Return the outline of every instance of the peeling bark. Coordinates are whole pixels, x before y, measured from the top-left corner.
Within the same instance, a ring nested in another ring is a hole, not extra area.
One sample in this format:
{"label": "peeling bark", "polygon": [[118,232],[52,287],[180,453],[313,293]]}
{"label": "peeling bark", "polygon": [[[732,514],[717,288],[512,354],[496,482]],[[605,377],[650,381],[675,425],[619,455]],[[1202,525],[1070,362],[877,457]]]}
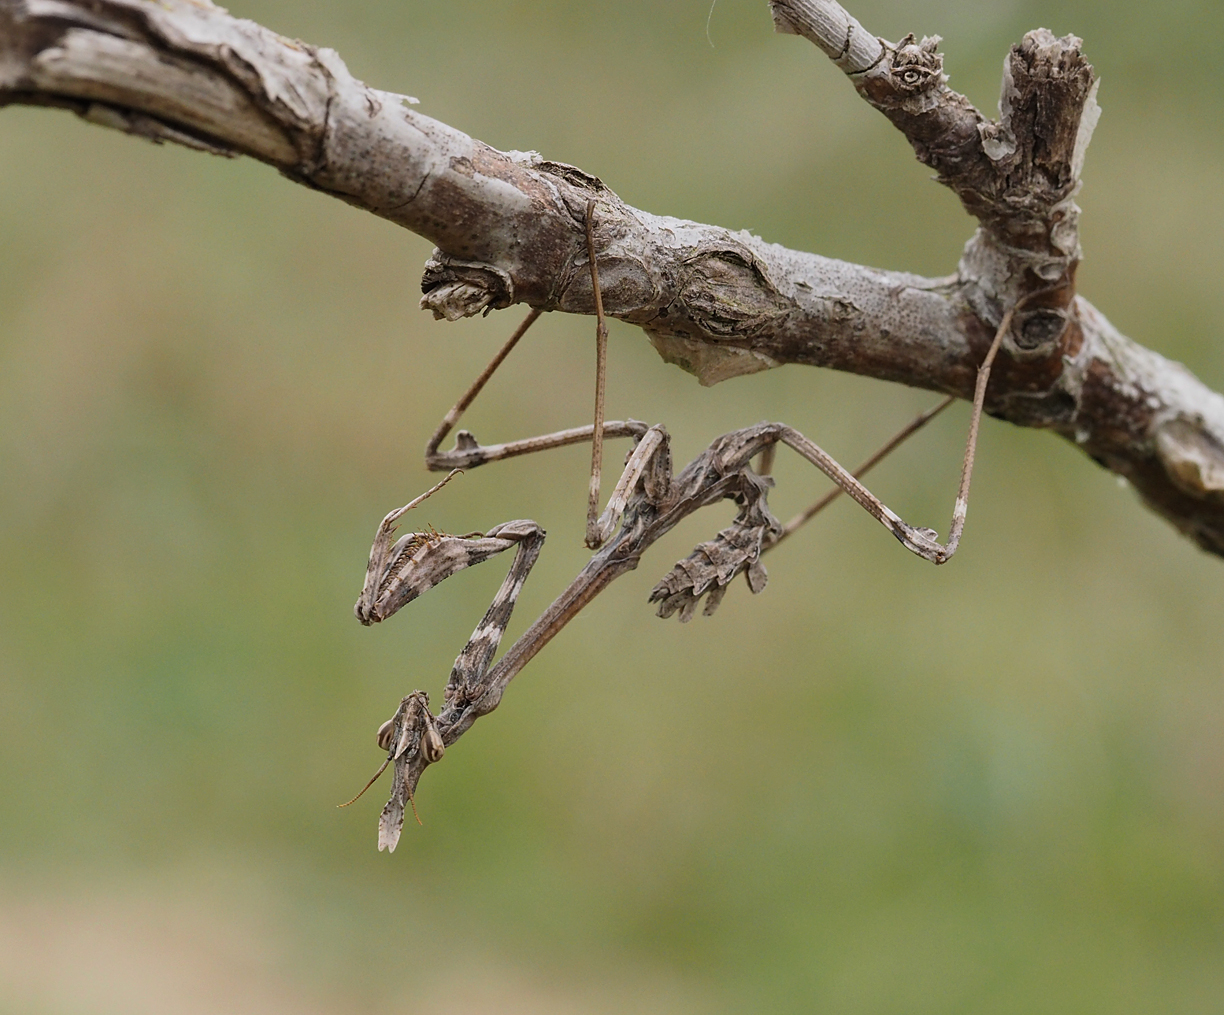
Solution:
{"label": "peeling bark", "polygon": [[936,38],[890,43],[873,37],[833,0],[772,0],[776,28],[811,39],[847,74],[865,100],[885,114],[979,222],[954,275],[936,280],[849,264],[767,243],[754,235],[642,212],[623,203],[598,178],[531,153],[500,152],[412,109],[413,99],[369,87],[353,78],[336,52],[293,41],[198,0],[0,0],[0,105],[19,103],[67,108],[88,120],[153,140],[260,159],[295,181],[333,195],[427,237],[439,247],[425,270],[422,305],[450,320],[518,303],[582,314],[594,313],[584,227],[587,201],[596,200],[594,234],[606,313],[641,327],[664,358],[708,383],[789,362],[828,367],[970,398],[977,366],[1007,308],[1034,292],[1053,289],[1016,314],[991,381],[987,411],[1020,425],[1053,429],[1132,483],[1147,503],[1207,550],[1224,555],[1224,400],[1186,370],[1123,336],[1074,290],[1079,250],[1077,193],[1085,152],[1098,115],[1096,78],[1075,37],[1031,31],[1006,59],[999,121],[989,120],[946,83]]}

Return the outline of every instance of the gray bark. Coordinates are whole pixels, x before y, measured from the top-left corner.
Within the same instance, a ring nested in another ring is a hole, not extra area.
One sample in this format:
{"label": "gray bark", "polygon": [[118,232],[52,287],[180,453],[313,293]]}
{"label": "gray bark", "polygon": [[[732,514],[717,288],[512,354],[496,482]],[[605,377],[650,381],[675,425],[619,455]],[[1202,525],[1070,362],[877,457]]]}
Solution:
{"label": "gray bark", "polygon": [[287,39],[200,0],[0,0],[0,102],[55,106],[142,137],[265,161],[298,183],[324,191],[427,237],[439,247],[425,270],[423,306],[450,320],[515,303],[582,314],[595,312],[584,236],[587,203],[596,199],[595,240],[606,313],[641,327],[664,359],[686,368],[705,384],[785,363],[825,366],[969,398],[980,361],[1008,307],[1041,290],[1016,313],[991,380],[986,411],[1017,424],[1052,429],[1134,485],[1146,502],[1205,549],[1224,555],[1224,400],[1185,369],[1126,338],[1074,290],[1080,252],[1074,196],[1097,112],[1095,75],[1076,38],[1031,31],[1007,58],[998,122],[989,120],[946,85],[936,39],[890,43],[874,38],[832,0],[772,0],[776,28],[810,38],[848,75],[863,99],[885,114],[980,222],[955,273],[937,280],[850,264],[776,246],[746,233],[650,214],[628,206],[591,174],[528,153],[500,152],[413,110],[410,98],[370,88],[352,77],[336,52]]}

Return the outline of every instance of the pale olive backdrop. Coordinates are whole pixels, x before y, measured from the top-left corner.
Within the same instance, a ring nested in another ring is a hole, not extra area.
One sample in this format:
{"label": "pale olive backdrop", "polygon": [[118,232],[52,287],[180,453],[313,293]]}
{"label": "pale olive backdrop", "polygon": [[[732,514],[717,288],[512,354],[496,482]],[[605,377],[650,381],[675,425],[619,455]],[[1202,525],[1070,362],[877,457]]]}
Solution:
{"label": "pale olive backdrop", "polygon": [[[429,1013],[1217,1013],[1224,1009],[1224,570],[1136,503],[1133,493],[1058,438],[987,421],[962,553],[940,570],[910,556],[864,514],[842,502],[768,560],[771,584],[758,598],[738,582],[712,620],[660,623],[645,596],[674,560],[727,523],[728,508],[696,515],[574,623],[513,683],[501,705],[428,773],[417,796],[425,827],[410,825],[394,857],[374,851],[382,785],[349,811],[336,810],[380,761],[372,733],[408,689],[440,687],[509,561],[461,574],[380,628],[362,629],[350,613],[377,520],[429,484],[420,451],[433,425],[522,315],[521,307],[463,324],[436,323],[416,308],[427,242],[249,163],[147,144],[52,111],[8,108],[0,122],[0,1013]],[[809,43],[774,35],[764,0],[719,0],[706,38],[707,0],[295,2],[244,0],[234,12],[341,53],[358,77],[421,98],[421,109],[500,148],[533,149],[596,173],[635,206],[738,228],[828,255],[935,275],[951,272],[972,224],[891,129]],[[942,34],[952,83],[993,112],[1006,47],[1037,26],[1084,36],[1105,111],[1085,169],[1082,291],[1127,332],[1223,388],[1224,8],[1206,0],[1021,2],[856,0],[852,12],[880,35]],[[851,464],[933,399],[933,395],[792,366],[707,389],[657,358],[637,330],[613,324],[608,414],[667,423],[683,460],[721,432],[769,417],[794,425]],[[551,533],[509,632],[518,633],[581,565],[586,449],[473,470],[416,515],[455,532],[531,516]],[[537,326],[469,415],[484,440],[520,437],[590,419],[593,322],[554,314]],[[968,413],[962,403],[878,471],[874,487],[912,522],[947,528]],[[827,488],[814,471],[781,457],[774,505],[782,518]]]}

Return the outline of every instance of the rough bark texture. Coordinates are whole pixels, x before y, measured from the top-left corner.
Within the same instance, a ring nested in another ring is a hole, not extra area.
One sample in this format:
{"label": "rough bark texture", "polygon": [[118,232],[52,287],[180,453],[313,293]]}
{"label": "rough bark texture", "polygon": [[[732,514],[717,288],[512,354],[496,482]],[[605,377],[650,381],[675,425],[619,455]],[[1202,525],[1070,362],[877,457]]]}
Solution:
{"label": "rough bark texture", "polygon": [[517,303],[589,315],[595,309],[585,246],[586,203],[596,199],[595,238],[606,313],[642,327],[665,360],[682,365],[706,384],[784,363],[816,364],[970,398],[977,366],[1007,308],[1037,290],[1051,290],[1016,313],[991,382],[987,411],[1017,424],[1054,429],[1133,484],[1147,503],[1206,549],[1224,555],[1224,400],[1187,371],[1119,334],[1073,287],[1079,251],[1075,194],[1097,111],[1095,76],[1076,39],[1036,30],[1014,47],[1006,64],[999,122],[990,121],[946,85],[935,38],[891,44],[872,36],[832,0],[772,0],[777,29],[807,37],[832,58],[869,103],[884,113],[980,222],[954,275],[937,280],[850,264],[780,247],[741,232],[653,215],[629,207],[592,175],[529,153],[502,153],[409,108],[414,100],[368,87],[351,76],[336,52],[290,40],[200,0],[0,0],[0,102],[56,106],[143,137],[263,160],[297,182],[327,192],[429,238],[439,247],[425,271],[423,306],[451,319]]}

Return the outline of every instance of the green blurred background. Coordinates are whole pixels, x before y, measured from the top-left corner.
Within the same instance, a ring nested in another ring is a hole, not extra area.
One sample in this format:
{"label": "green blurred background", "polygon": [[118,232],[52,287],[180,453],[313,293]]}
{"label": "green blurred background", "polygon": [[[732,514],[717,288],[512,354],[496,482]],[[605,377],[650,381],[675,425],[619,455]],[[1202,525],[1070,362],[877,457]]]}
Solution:
{"label": "green blurred background", "polygon": [[[864,514],[841,502],[769,560],[771,585],[757,598],[738,582],[713,620],[661,623],[644,600],[670,564],[727,522],[728,509],[696,515],[584,613],[514,683],[501,706],[428,773],[396,855],[374,851],[383,784],[350,810],[335,810],[379,764],[372,733],[405,691],[422,686],[438,698],[450,665],[504,574],[506,560],[455,578],[381,628],[361,629],[350,613],[377,520],[429,484],[420,450],[437,420],[523,314],[521,308],[460,324],[436,323],[416,308],[427,242],[249,163],[151,145],[44,109],[0,112],[0,1010],[6,1013],[439,1012],[1217,1013],[1224,1010],[1224,562],[1201,555],[1065,441],[987,421],[967,536],[956,562],[938,571],[907,554]],[[533,149],[598,174],[630,203],[855,261],[931,274],[951,272],[972,224],[890,128],[809,43],[774,35],[764,0],[719,0],[706,35],[708,0],[338,3],[249,0],[234,12],[338,52],[370,84],[419,96],[422,110],[501,148]],[[1102,1],[855,0],[852,12],[879,35],[942,34],[952,83],[993,112],[1006,47],[1039,25],[1085,37],[1105,110],[1085,170],[1082,291],[1128,333],[1224,388],[1220,236],[1224,229],[1224,70],[1217,56],[1224,7],[1201,0],[1126,5]],[[609,414],[667,423],[682,461],[722,432],[769,417],[795,425],[850,464],[935,398],[931,394],[794,366],[706,388],[656,358],[639,331],[613,324]],[[551,532],[509,632],[517,635],[580,566],[587,451],[577,448],[469,472],[415,518],[457,532],[531,516]],[[525,436],[589,419],[592,322],[554,315],[540,322],[465,420],[486,441]],[[968,413],[962,403],[880,468],[873,487],[912,522],[947,528]],[[826,488],[815,472],[781,457],[773,506],[783,519]]]}

